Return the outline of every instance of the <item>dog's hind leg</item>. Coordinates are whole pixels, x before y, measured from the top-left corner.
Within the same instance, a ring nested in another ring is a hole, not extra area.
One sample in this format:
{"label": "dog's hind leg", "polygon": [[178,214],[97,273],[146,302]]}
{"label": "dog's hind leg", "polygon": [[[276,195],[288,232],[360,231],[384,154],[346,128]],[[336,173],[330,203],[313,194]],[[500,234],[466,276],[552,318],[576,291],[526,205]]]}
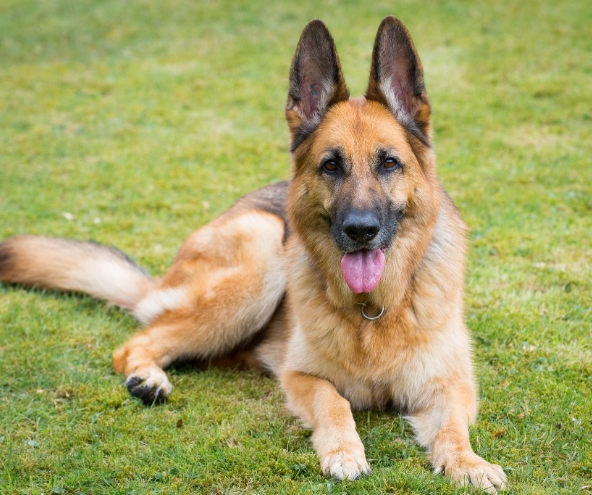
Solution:
{"label": "dog's hind leg", "polygon": [[135,335],[114,354],[114,368],[126,376],[126,385],[131,393],[147,403],[166,399],[172,388],[163,369],[177,360],[214,358],[228,353],[248,340],[268,322],[282,298],[285,288],[285,279],[282,268],[284,225],[280,217],[263,211],[251,210],[221,217],[192,235],[182,248],[174,264],[164,278],[161,286],[152,292],[132,310],[135,316],[149,324],[144,330]]}

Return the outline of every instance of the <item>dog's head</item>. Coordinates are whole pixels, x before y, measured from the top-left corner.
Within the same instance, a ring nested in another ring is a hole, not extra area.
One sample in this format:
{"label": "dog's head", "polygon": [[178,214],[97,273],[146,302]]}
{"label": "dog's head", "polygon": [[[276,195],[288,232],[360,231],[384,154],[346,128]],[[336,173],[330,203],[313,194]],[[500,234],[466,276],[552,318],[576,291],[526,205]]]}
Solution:
{"label": "dog's head", "polygon": [[[379,284],[385,265],[394,250],[405,248],[426,225],[434,222],[437,209],[436,180],[431,149],[430,106],[423,80],[422,66],[408,31],[398,19],[388,16],[380,25],[375,41],[369,82],[365,97],[350,100],[332,37],[323,22],[315,20],[305,26],[292,63],[286,116],[290,130],[293,173],[287,210],[292,224],[309,251],[322,267],[340,262],[343,279],[354,293],[371,292]],[[405,246],[397,246],[397,238],[412,238]]]}

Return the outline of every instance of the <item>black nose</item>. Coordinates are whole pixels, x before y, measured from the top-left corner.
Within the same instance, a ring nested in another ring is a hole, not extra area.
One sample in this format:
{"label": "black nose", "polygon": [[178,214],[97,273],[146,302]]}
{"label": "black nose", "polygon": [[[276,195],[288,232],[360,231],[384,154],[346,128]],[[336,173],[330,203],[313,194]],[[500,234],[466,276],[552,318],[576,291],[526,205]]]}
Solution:
{"label": "black nose", "polygon": [[374,212],[370,211],[354,211],[347,214],[344,220],[342,228],[345,234],[352,240],[356,242],[366,242],[372,240],[378,233],[380,229],[380,223]]}

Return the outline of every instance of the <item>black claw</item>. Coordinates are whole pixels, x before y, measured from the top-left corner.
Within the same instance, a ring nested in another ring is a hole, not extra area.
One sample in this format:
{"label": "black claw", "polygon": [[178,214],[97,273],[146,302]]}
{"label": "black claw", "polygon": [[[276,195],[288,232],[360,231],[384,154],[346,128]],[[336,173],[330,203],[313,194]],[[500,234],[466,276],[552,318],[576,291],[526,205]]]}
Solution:
{"label": "black claw", "polygon": [[166,398],[160,389],[156,387],[151,387],[141,384],[145,381],[138,377],[132,377],[126,381],[126,386],[130,394],[142,400],[145,405],[153,405],[159,403],[165,402]]}
{"label": "black claw", "polygon": [[140,378],[136,376],[133,376],[126,380],[125,384],[127,388],[130,392],[131,394],[131,390],[136,387],[144,381]]}

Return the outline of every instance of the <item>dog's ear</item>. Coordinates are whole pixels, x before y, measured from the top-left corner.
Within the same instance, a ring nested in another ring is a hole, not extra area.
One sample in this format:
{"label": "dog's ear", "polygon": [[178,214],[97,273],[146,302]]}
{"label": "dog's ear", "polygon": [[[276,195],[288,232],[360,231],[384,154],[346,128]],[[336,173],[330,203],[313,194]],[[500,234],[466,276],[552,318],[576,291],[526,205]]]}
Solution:
{"label": "dog's ear", "polygon": [[288,100],[286,108],[286,115],[292,138],[291,151],[295,150],[310,133],[319,125],[327,110],[330,106],[350,98],[341,69],[339,60],[333,39],[326,26],[319,20],[313,20],[304,29],[295,52],[290,71]]}
{"label": "dog's ear", "polygon": [[430,117],[431,110],[424,83],[422,65],[410,35],[402,22],[393,16],[389,16],[384,19],[379,27],[374,45],[369,83],[366,95],[366,99],[377,101],[387,106],[401,124],[425,144],[429,146],[431,140]]}

